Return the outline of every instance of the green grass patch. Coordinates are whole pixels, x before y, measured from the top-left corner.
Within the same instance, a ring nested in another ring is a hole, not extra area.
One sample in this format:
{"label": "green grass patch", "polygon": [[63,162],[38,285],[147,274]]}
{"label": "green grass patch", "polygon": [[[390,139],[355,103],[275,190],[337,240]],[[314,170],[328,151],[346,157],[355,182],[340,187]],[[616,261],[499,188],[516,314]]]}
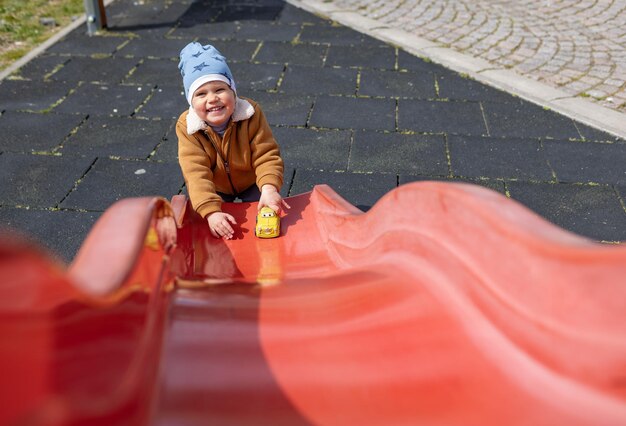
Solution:
{"label": "green grass patch", "polygon": [[[0,70],[4,69],[50,37],[72,21],[72,17],[78,17],[84,14],[84,7],[83,0],[0,0]],[[41,22],[41,18],[49,18],[55,21],[55,25],[45,25]]]}

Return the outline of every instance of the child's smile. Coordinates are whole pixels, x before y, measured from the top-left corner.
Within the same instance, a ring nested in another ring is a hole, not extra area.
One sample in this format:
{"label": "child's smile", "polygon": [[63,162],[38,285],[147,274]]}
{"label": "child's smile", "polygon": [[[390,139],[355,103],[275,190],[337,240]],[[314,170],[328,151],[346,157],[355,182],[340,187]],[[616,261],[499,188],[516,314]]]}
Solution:
{"label": "child's smile", "polygon": [[[217,106],[207,109],[207,113],[212,121],[214,120],[219,121],[220,121],[220,117],[226,112],[227,112],[226,108],[223,106]],[[206,118],[205,121],[206,121],[210,118]],[[213,123],[208,123],[211,124]]]}

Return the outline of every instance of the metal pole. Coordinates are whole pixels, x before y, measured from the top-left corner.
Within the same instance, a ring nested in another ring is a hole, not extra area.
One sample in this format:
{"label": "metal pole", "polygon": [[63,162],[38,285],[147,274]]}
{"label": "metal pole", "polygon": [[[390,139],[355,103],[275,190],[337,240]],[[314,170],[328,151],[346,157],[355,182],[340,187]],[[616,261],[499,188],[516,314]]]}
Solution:
{"label": "metal pole", "polygon": [[85,12],[86,12],[87,32],[90,36],[94,34],[99,30],[107,27],[105,7],[104,6],[103,0],[84,0]]}

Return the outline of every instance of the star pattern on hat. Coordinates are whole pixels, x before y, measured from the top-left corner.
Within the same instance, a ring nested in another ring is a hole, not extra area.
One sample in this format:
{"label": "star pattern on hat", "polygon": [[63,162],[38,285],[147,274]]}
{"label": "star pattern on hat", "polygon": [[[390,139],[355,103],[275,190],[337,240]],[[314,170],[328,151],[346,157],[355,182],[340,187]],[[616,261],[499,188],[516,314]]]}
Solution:
{"label": "star pattern on hat", "polygon": [[196,58],[197,58],[203,54],[203,52],[201,51],[199,51],[191,55],[192,56]]}
{"label": "star pattern on hat", "polygon": [[198,71],[202,71],[204,68],[210,66],[204,62],[202,62],[202,63],[196,66],[194,66],[194,73]]}

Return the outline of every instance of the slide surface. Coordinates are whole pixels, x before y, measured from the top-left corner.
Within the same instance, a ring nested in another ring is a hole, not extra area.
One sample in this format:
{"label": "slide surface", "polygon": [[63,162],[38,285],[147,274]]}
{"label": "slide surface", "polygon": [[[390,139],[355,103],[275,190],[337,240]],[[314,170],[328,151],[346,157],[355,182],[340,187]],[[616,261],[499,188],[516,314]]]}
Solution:
{"label": "slide surface", "polygon": [[557,228],[510,199],[483,188],[461,184],[426,182],[402,186],[383,197],[368,213],[362,213],[325,186],[287,200],[292,207],[282,219],[282,236],[265,240],[254,238],[256,203],[225,204],[240,225],[233,241],[210,238],[205,222],[195,214],[182,196],[173,197],[171,203],[157,199],[124,200],[103,214],[68,270],[19,240],[3,239],[0,244],[0,375],[4,378],[0,395],[0,424],[154,424],[158,425],[243,424],[382,424],[498,424],[626,424],[626,247],[597,244]]}

